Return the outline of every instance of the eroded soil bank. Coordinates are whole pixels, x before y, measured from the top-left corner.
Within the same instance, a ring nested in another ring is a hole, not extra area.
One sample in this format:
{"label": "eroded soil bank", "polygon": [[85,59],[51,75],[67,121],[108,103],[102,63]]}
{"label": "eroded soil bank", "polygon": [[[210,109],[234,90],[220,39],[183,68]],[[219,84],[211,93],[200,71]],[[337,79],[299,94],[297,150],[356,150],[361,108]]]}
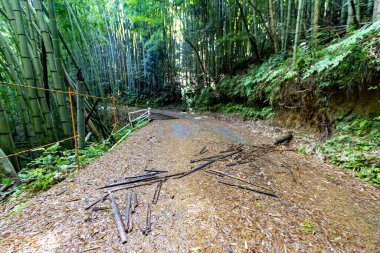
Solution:
{"label": "eroded soil bank", "polygon": [[[1,207],[0,226],[0,252],[79,252],[90,248],[94,252],[226,252],[228,248],[235,252],[380,252],[380,194],[378,190],[356,178],[347,175],[338,168],[324,164],[313,158],[290,151],[275,150],[258,157],[253,162],[236,166],[226,166],[232,159],[211,164],[208,168],[228,173],[269,187],[277,194],[276,198],[220,184],[220,178],[206,173],[202,170],[180,179],[170,179],[163,184],[158,204],[152,206],[152,231],[147,237],[138,229],[145,226],[146,205],[152,201],[156,185],[147,186],[134,189],[140,202],[134,217],[134,230],[127,235],[127,244],[121,245],[108,199],[96,206],[109,208],[100,211],[84,210],[84,206],[102,195],[104,191],[97,188],[129,176],[141,174],[147,169],[156,168],[176,172],[187,170],[199,164],[190,164],[191,159],[217,154],[232,144],[241,143],[247,145],[271,144],[270,134],[263,128],[222,121],[202,116],[167,111],[163,113],[179,118],[168,120],[156,120],[135,133],[121,145],[75,175],[56,185],[47,191],[40,193],[25,201],[25,208],[18,214],[10,215],[12,202],[3,203]],[[117,191],[114,196],[124,214],[127,191]],[[294,170],[300,170],[299,182],[294,182]],[[202,146],[207,146],[207,151],[203,156],[197,153]],[[57,196],[65,188],[67,192]]]}

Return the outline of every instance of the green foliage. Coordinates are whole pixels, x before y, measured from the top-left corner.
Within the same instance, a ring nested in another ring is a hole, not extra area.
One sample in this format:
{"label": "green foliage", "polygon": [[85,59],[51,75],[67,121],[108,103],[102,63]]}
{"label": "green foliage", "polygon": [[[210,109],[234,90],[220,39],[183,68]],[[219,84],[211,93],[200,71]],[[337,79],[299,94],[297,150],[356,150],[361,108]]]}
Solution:
{"label": "green foliage", "polygon": [[229,103],[226,105],[221,106],[222,110],[227,114],[233,113],[237,113],[242,115],[246,117],[254,117],[263,119],[264,118],[272,117],[274,114],[273,110],[269,107],[265,107],[260,109],[255,108],[246,106],[241,104],[237,104]]}
{"label": "green foliage", "polygon": [[179,90],[170,88],[171,87],[165,87],[159,91],[155,92],[146,89],[141,92],[130,92],[126,93],[126,98],[125,100],[126,104],[131,105],[140,106],[161,107],[172,104],[179,103],[181,99]]}
{"label": "green foliage", "polygon": [[12,182],[12,180],[4,177],[0,180],[2,181],[2,185],[10,185]]}
{"label": "green foliage", "polygon": [[[235,76],[224,80],[214,86],[214,88],[208,87],[187,91],[185,95],[185,99],[190,107],[204,109],[210,108],[219,103],[233,102],[234,103],[266,103],[273,106],[277,105],[280,100],[285,98],[288,87],[298,86],[300,90],[305,89],[304,86],[310,87],[310,83],[316,86],[312,88],[321,95],[324,91],[335,88],[351,90],[355,86],[360,87],[362,85],[367,84],[373,74],[380,70],[380,61],[379,54],[374,53],[380,44],[377,35],[380,31],[380,21],[371,25],[367,25],[344,38],[332,42],[331,45],[321,49],[316,47],[312,44],[304,44],[299,47],[297,53],[297,59],[294,65],[291,57],[285,60],[280,56],[272,56],[265,62],[259,66],[253,64],[249,69],[247,74]],[[379,84],[372,84],[368,90],[376,90]]]}
{"label": "green foliage", "polygon": [[[20,191],[27,190],[33,191],[46,190],[50,184],[51,185],[60,181],[69,173],[74,169],[76,169],[76,161],[75,150],[63,150],[59,144],[54,144],[43,151],[41,155],[29,163],[28,163],[26,167],[19,172],[19,177],[26,180],[33,179],[33,181]],[[81,164],[84,165],[88,164],[95,159],[105,154],[108,150],[109,142],[104,142],[102,143],[94,143],[86,147],[85,150],[80,150],[79,152]]]}
{"label": "green foliage", "polygon": [[15,216],[20,215],[27,206],[27,204],[25,203],[21,203],[23,204],[19,204],[13,207],[12,211],[10,212],[10,216]]}
{"label": "green foliage", "polygon": [[380,147],[380,122],[377,117],[373,119],[364,119],[360,118],[352,121],[341,121],[337,126],[335,135],[318,148],[318,151],[325,155],[333,163],[342,167],[342,168],[352,170],[352,174],[376,186],[380,186],[380,157],[379,153]]}
{"label": "green foliage", "polygon": [[316,231],[315,226],[315,224],[310,221],[306,220],[301,224],[301,230],[306,233],[311,233],[309,234],[315,235]]}

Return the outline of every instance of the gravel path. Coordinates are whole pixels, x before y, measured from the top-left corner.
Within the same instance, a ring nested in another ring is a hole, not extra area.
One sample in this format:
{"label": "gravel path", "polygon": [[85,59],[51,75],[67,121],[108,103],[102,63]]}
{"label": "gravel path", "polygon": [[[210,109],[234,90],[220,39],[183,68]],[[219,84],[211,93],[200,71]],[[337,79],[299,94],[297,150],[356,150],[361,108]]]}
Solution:
{"label": "gravel path", "polygon": [[[163,184],[158,203],[152,206],[152,232],[145,237],[138,227],[144,227],[147,206],[152,200],[156,185],[135,188],[140,203],[133,217],[134,230],[127,235],[127,244],[121,245],[109,201],[105,200],[96,206],[107,209],[96,211],[85,211],[83,207],[103,194],[97,187],[135,175],[142,174],[144,170],[154,168],[177,172],[187,170],[199,164],[192,164],[188,161],[202,156],[197,153],[202,146],[208,146],[204,156],[214,155],[227,148],[231,144],[242,143],[246,146],[271,143],[270,139],[251,128],[244,127],[239,123],[229,123],[204,116],[195,116],[183,113],[165,112],[179,119],[157,120],[136,132],[120,146],[71,177],[48,190],[37,194],[22,204],[26,207],[18,214],[10,216],[8,211],[0,215],[0,252],[7,252],[380,252],[380,194],[378,189],[346,174],[339,169],[322,163],[313,158],[290,151],[275,150],[257,158],[251,163],[230,167],[225,166],[233,160],[214,163],[207,168],[227,172],[239,177],[254,181],[272,189],[280,198],[276,198],[220,184],[216,176],[199,171],[179,179],[170,179]],[[124,214],[127,191],[119,191],[113,194]],[[67,188],[66,192],[56,197],[56,194]],[[300,176],[294,174],[300,170]],[[226,180],[235,183],[239,181]]]}

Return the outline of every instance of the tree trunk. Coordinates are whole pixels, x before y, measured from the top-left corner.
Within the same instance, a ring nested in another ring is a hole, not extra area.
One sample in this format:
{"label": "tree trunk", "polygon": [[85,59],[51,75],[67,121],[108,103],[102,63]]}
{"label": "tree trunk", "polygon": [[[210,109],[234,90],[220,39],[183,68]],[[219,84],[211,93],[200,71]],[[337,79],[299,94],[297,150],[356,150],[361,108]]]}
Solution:
{"label": "tree trunk", "polygon": [[293,54],[293,65],[295,64],[297,57],[297,51],[300,38],[302,21],[304,8],[304,0],[299,0],[298,10],[297,17],[296,25],[295,38]]}
{"label": "tree trunk", "polygon": [[284,57],[286,56],[286,52],[288,43],[288,39],[290,28],[291,21],[291,17],[292,3],[293,0],[287,0],[288,7],[287,12],[286,24],[286,28],[284,42],[282,50],[283,52]]}
{"label": "tree trunk", "polygon": [[[250,36],[249,39],[250,42],[254,52],[254,54],[258,62],[261,62],[261,59],[258,50],[257,45],[254,39]],[[244,13],[244,11],[241,4],[240,4],[239,0],[237,0],[237,4],[240,10],[241,15],[242,17],[243,23],[248,34],[249,30],[246,17]],[[278,48],[278,43],[277,45],[277,50]]]}
{"label": "tree trunk", "polygon": [[273,6],[273,2],[272,0],[268,0],[268,4],[269,10],[270,21],[271,33],[272,33],[274,46],[275,52],[277,54],[279,53],[278,38],[277,40],[276,29],[276,24],[275,19]]}
{"label": "tree trunk", "polygon": [[314,0],[314,4],[313,19],[313,39],[315,44],[317,44],[318,36],[318,32],[319,24],[318,26],[319,20],[320,0]]}
{"label": "tree trunk", "polygon": [[340,24],[342,25],[346,24],[347,12],[347,1],[349,0],[342,0],[341,8],[340,19]]}
{"label": "tree trunk", "polygon": [[378,21],[376,20],[380,20],[380,0],[374,0],[373,13],[373,17],[372,15],[373,22]]}

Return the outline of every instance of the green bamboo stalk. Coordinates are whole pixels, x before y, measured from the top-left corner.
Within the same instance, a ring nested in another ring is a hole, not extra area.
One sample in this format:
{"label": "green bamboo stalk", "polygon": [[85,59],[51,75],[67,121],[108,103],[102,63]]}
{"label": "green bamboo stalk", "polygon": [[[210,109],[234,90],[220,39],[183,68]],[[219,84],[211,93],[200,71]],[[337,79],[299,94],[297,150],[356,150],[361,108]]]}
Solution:
{"label": "green bamboo stalk", "polygon": [[[19,87],[16,87],[17,95],[19,104],[21,111],[20,116],[21,114],[21,120],[25,137],[26,141],[29,142],[29,143],[31,147],[33,143],[31,141],[29,129],[30,127],[29,121],[27,121],[28,116],[28,109],[26,104],[25,101],[23,89]],[[15,71],[14,64],[13,66],[12,62],[9,57],[9,52],[1,46],[3,45],[0,40],[0,47],[4,53],[6,59],[8,63],[6,63],[0,60],[0,65],[2,65],[11,80],[16,83],[21,83],[21,80],[23,80],[23,77],[18,75]],[[2,36],[0,32],[0,39],[1,37]]]}
{"label": "green bamboo stalk", "polygon": [[[19,48],[21,56],[22,65],[24,73],[24,78],[27,84],[31,86],[36,87],[34,79],[33,67],[28,46],[22,15],[21,7],[19,1],[14,0],[12,3],[12,9],[15,19],[16,32],[18,39]],[[36,91],[32,89],[28,89],[28,101],[30,105],[31,109],[31,115],[37,143],[41,145],[44,141],[44,134],[42,122],[43,122],[40,113],[40,105],[38,99],[36,95]]]}
{"label": "green bamboo stalk", "polygon": [[[0,141],[1,149],[3,150],[5,154],[11,154],[15,153],[15,146],[14,142],[8,123],[8,118],[5,111],[4,111],[2,103],[0,103]],[[16,170],[19,170],[19,165],[18,160],[15,156],[9,160],[13,163],[12,164]],[[15,175],[15,172],[11,174]]]}
{"label": "green bamboo stalk", "polygon": [[[26,8],[27,18],[29,30],[30,38],[31,49],[31,53],[33,61],[34,72],[35,80],[37,87],[44,88],[43,77],[43,68],[40,60],[39,55],[36,37],[36,33],[33,25],[33,21],[31,13],[31,7],[27,3]],[[46,95],[49,96],[49,93],[42,90],[38,90],[37,93],[45,123],[47,142],[52,142],[57,140],[57,135],[55,131],[56,127],[54,126],[54,122],[52,114],[47,101]]]}
{"label": "green bamboo stalk", "polygon": [[[40,29],[43,42],[45,46],[47,58],[48,60],[48,64],[53,81],[54,88],[58,90],[63,90],[65,86],[63,79],[61,80],[57,70],[57,65],[55,61],[55,57],[52,42],[51,42],[47,25],[44,19],[43,12],[41,4],[39,0],[35,0],[33,3],[33,7],[35,8],[37,17],[38,25]],[[64,94],[60,93],[55,94],[57,101],[58,113],[62,127],[64,136],[70,136],[72,133],[71,128],[66,101]]]}

